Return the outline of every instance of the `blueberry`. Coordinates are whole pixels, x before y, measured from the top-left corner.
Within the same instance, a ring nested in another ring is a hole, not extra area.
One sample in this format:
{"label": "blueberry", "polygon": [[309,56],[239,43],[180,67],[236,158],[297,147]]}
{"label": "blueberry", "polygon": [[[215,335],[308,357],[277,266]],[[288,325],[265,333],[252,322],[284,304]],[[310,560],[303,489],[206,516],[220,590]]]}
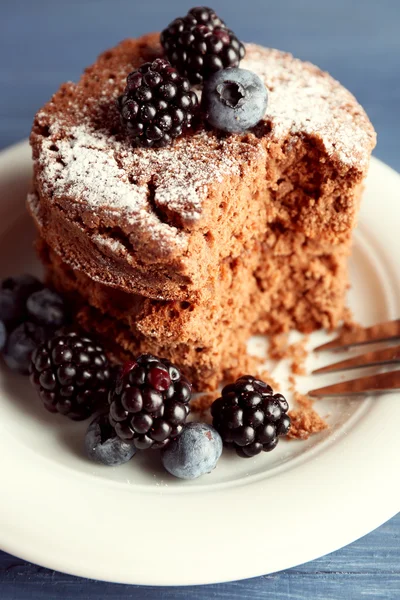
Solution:
{"label": "blueberry", "polygon": [[4,323],[0,319],[0,350],[1,352],[4,348],[6,344],[7,338],[7,331]]}
{"label": "blueberry", "polygon": [[31,360],[31,356],[36,347],[46,339],[46,330],[39,325],[29,322],[25,322],[12,331],[7,340],[3,353],[3,357],[6,364],[10,369],[24,374],[28,374]]}
{"label": "blueberry", "polygon": [[242,133],[255,126],[264,116],[268,100],[268,94],[265,86],[261,79],[255,73],[241,68],[234,67],[215,72],[205,83],[202,98],[202,105],[206,119],[213,127],[229,133]]}
{"label": "blueberry", "polygon": [[26,302],[29,296],[43,287],[40,281],[31,275],[26,274],[20,276],[7,278],[1,282],[0,289],[0,318],[7,326],[11,326],[24,319],[26,312]]}
{"label": "blueberry", "polygon": [[203,423],[192,422],[184,425],[181,435],[171,441],[162,453],[162,461],[163,465],[168,472],[176,477],[183,479],[194,479],[199,477],[204,474],[209,473],[215,468],[216,464],[222,453],[222,440],[219,434],[213,427]]}
{"label": "blueberry", "polygon": [[103,414],[96,417],[90,424],[87,430],[85,438],[85,448],[87,455],[92,461],[109,466],[116,466],[124,463],[130,460],[135,454],[137,450],[133,443],[134,442],[124,441],[117,437],[114,430],[110,424],[107,414]]}
{"label": "blueberry", "polygon": [[67,319],[66,312],[66,308],[63,299],[57,293],[46,288],[43,289],[32,294],[27,301],[27,307],[29,318],[42,325],[57,328],[65,324]]}

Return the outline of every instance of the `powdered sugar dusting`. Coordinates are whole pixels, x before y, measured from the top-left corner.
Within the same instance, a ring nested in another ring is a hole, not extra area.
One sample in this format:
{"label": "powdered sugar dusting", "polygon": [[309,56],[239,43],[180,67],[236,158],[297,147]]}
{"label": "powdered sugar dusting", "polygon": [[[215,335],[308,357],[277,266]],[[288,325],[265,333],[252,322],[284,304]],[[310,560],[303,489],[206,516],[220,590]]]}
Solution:
{"label": "powdered sugar dusting", "polygon": [[[269,92],[269,102],[265,120],[271,123],[272,131],[249,144],[239,136],[219,136],[214,132],[204,130],[180,139],[171,147],[154,150],[132,148],[129,139],[119,138],[92,121],[93,114],[108,102],[111,106],[130,68],[123,62],[114,79],[107,76],[97,97],[78,99],[79,85],[70,84],[69,117],[65,119],[62,111],[38,113],[37,122],[43,121],[48,129],[48,135],[42,138],[39,160],[38,181],[47,197],[65,209],[68,202],[80,214],[90,211],[99,218],[118,215],[118,223],[134,245],[138,237],[149,238],[165,253],[174,250],[185,251],[188,245],[188,233],[184,230],[202,219],[205,200],[212,186],[222,182],[226,176],[239,176],[244,164],[267,159],[268,139],[290,140],[306,134],[318,138],[330,156],[337,158],[344,164],[364,172],[368,165],[370,152],[374,144],[374,132],[364,112],[349,92],[329,76],[316,68],[279,51],[248,44],[246,57],[240,65],[255,72],[264,80]],[[126,251],[125,247],[116,240],[101,236],[94,242],[116,252]]]}
{"label": "powdered sugar dusting", "polygon": [[278,138],[294,135],[305,134],[318,137],[330,156],[335,156],[345,164],[364,170],[368,165],[371,150],[375,142],[375,134],[363,110],[352,95],[338,82],[309,63],[305,63],[277,50],[263,48],[253,44],[246,44],[246,58],[241,62],[241,67],[254,71],[262,78],[269,92],[269,100],[265,119],[270,120],[273,127],[272,135]]}
{"label": "powdered sugar dusting", "polygon": [[145,207],[146,203],[147,188],[143,186],[130,186],[127,173],[119,166],[116,160],[113,146],[107,137],[89,129],[86,125],[72,126],[67,132],[67,136],[54,143],[52,137],[58,131],[55,123],[50,128],[50,137],[44,140],[41,162],[44,168],[43,175],[43,184],[54,188],[54,195],[66,194],[78,201],[84,202],[94,206],[106,206],[110,208],[129,211],[134,210],[139,211]]}
{"label": "powdered sugar dusting", "polygon": [[[240,164],[233,155],[228,144],[224,140],[218,141],[212,134],[202,131],[178,140],[173,147],[154,150],[140,149],[132,149],[130,143],[119,148],[119,159],[123,168],[127,171],[135,175],[138,180],[150,182],[154,190],[154,202],[158,208],[165,209],[180,216],[181,220],[192,223],[200,218],[204,199],[207,195],[209,186],[214,183],[222,182],[224,177],[228,175],[240,174]],[[254,158],[257,153],[253,151]]]}
{"label": "powdered sugar dusting", "polygon": [[27,203],[30,211],[35,220],[40,227],[42,225],[42,221],[40,213],[40,205],[39,198],[37,194],[33,192],[29,192],[27,196]]}
{"label": "powdered sugar dusting", "polygon": [[117,240],[98,234],[92,235],[92,241],[94,241],[98,246],[107,248],[113,253],[122,255],[126,254],[126,250],[122,243]]}
{"label": "powdered sugar dusting", "polygon": [[[173,147],[154,151],[143,149],[133,149],[129,141],[118,141],[115,136],[95,129],[84,119],[80,125],[66,126],[54,121],[49,128],[49,137],[43,138],[39,162],[41,166],[39,179],[45,193],[57,203],[62,199],[69,198],[78,210],[94,210],[121,214],[121,222],[126,233],[142,232],[156,241],[160,248],[167,250],[175,247],[184,250],[187,245],[187,234],[165,220],[159,211],[167,211],[185,224],[200,220],[204,200],[210,185],[222,182],[225,175],[240,175],[240,163],[231,155],[229,143],[216,140],[213,135],[202,131],[191,137],[180,140]],[[255,158],[260,151],[249,146],[246,158]]]}
{"label": "powdered sugar dusting", "polygon": [[148,199],[149,190],[147,185],[131,183],[127,172],[118,157],[127,155],[128,149],[114,138],[93,130],[86,124],[69,127],[60,139],[53,139],[59,133],[56,123],[50,126],[50,136],[43,140],[40,162],[42,167],[40,179],[46,193],[51,193],[54,202],[67,197],[84,209],[98,209],[108,213],[115,212],[122,213],[125,219],[153,236],[160,246],[168,248],[172,245],[185,248],[187,243],[185,235],[172,226],[161,222],[152,210]]}

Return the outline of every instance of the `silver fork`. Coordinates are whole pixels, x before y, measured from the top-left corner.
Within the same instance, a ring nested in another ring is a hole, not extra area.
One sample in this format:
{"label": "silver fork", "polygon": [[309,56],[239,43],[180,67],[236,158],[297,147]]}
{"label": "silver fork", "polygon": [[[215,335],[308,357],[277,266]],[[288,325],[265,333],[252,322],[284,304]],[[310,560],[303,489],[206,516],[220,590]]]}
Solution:
{"label": "silver fork", "polygon": [[[309,395],[315,397],[373,395],[400,391],[400,370],[395,370],[342,382],[309,391]],[[321,345],[314,349],[315,352],[344,350],[356,346],[381,342],[394,342],[400,339],[400,318],[392,321],[381,323],[352,332],[345,332],[331,341]],[[391,365],[400,363],[400,345],[391,345],[391,346],[369,352],[316,369],[311,374],[330,373],[364,367]]]}

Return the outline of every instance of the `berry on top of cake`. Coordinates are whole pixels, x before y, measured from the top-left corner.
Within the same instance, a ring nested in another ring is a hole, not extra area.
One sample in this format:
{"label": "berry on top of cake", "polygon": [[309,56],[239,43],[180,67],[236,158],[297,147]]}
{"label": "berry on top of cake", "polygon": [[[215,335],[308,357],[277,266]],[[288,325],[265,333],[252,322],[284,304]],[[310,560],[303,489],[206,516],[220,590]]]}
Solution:
{"label": "berry on top of cake", "polygon": [[128,75],[126,88],[123,95],[119,97],[117,101],[122,123],[131,139],[135,145],[145,147],[164,147],[170,145],[173,139],[181,136],[183,132],[191,127],[192,121],[198,105],[198,99],[196,93],[191,90],[189,81],[178,74],[177,70],[172,67],[168,61],[159,58],[151,62],[145,63],[137,70]]}
{"label": "berry on top of cake", "polygon": [[194,84],[201,83],[217,71],[231,67],[236,67],[245,54],[245,46],[217,15],[213,9],[205,7],[196,7],[191,9],[185,17],[173,20],[167,28],[162,31],[160,41],[167,56],[173,65]]}
{"label": "berry on top of cake", "polygon": [[202,104],[205,118],[209,124],[220,130],[230,133],[243,133],[256,126],[262,119],[266,111],[268,96],[267,90],[262,80],[254,73],[245,69],[237,68],[230,68],[215,72],[208,80],[203,87]]}

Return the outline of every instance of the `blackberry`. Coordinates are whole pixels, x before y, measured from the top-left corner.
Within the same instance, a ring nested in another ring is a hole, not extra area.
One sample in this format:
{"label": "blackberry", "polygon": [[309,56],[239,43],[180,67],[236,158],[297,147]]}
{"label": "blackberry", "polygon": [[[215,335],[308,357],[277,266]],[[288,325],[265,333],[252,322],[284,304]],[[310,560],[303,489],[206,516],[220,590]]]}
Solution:
{"label": "blackberry", "polygon": [[33,353],[30,371],[31,382],[38,392],[44,404],[45,408],[51,412],[58,412],[74,420],[81,420],[87,418],[96,410],[107,405],[107,399],[111,376],[111,369],[103,349],[87,337],[82,336],[75,332],[59,334],[39,346]]}
{"label": "blackberry", "polygon": [[198,99],[196,94],[191,90],[189,81],[178,74],[177,70],[166,60],[159,58],[150,63],[145,63],[137,70],[128,75],[125,93],[118,98],[117,103],[122,123],[135,145],[145,147],[164,147],[168,145],[192,125],[193,118],[198,106]]}
{"label": "blackberry", "polygon": [[196,7],[191,9],[185,17],[175,19],[161,34],[161,43],[170,62],[177,68],[180,73],[188,78],[191,83],[196,84],[208,79],[214,72],[230,67],[236,67],[245,54],[245,47],[236,36],[216,14],[212,9],[205,7]]}
{"label": "blackberry", "polygon": [[191,385],[181,374],[178,368],[168,361],[149,354],[142,354],[133,362],[126,363],[116,384],[109,396],[110,410],[109,414],[110,422],[121,440],[132,440],[138,450],[165,448],[170,441],[182,433],[183,426],[190,411],[188,403],[191,397]]}
{"label": "blackberry", "polygon": [[262,381],[251,376],[247,375],[238,379],[235,383],[225,386],[222,391],[221,397],[214,401],[211,407],[211,413],[213,417],[213,425],[220,434],[226,445],[233,445],[238,455],[242,457],[253,457],[262,451],[271,451],[277,446],[279,436],[287,434],[290,428],[290,419],[287,414],[288,403],[282,394],[273,394],[272,387]]}

